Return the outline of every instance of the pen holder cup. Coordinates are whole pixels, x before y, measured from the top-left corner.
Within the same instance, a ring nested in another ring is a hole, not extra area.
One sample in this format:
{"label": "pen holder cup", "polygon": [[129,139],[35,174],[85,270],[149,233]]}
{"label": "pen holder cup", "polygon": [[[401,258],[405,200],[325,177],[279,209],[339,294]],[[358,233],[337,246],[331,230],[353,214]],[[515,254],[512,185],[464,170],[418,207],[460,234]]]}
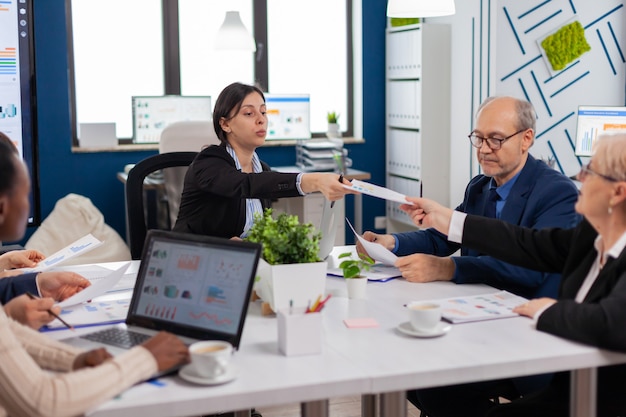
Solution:
{"label": "pen holder cup", "polygon": [[281,309],[277,312],[278,327],[278,346],[281,353],[286,356],[306,355],[317,354],[321,353],[322,341],[322,319],[321,312],[304,314],[305,308]]}

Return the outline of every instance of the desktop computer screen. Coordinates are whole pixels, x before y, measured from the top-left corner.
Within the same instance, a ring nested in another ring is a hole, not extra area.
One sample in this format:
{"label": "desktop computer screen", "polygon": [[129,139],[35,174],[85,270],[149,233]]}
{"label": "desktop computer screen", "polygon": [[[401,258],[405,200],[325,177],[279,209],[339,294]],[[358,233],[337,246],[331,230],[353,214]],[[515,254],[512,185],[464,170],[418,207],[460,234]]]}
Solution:
{"label": "desktop computer screen", "polygon": [[33,0],[1,0],[0,5],[0,131],[7,135],[15,144],[29,171],[31,180],[30,209],[28,220],[28,225],[39,225],[40,219],[37,131],[34,40],[33,21]]}
{"label": "desktop computer screen", "polygon": [[578,156],[591,156],[593,145],[601,134],[620,131],[626,131],[626,107],[610,106],[579,106],[577,117],[577,127],[575,147],[575,154]]}
{"label": "desktop computer screen", "polygon": [[311,138],[310,121],[310,94],[280,94],[264,93],[266,104],[268,120],[268,127],[266,140],[298,140]]}
{"label": "desktop computer screen", "polygon": [[169,124],[180,121],[212,121],[211,96],[183,96],[168,95],[164,96],[132,96],[133,122],[133,143],[158,143],[163,129]]}

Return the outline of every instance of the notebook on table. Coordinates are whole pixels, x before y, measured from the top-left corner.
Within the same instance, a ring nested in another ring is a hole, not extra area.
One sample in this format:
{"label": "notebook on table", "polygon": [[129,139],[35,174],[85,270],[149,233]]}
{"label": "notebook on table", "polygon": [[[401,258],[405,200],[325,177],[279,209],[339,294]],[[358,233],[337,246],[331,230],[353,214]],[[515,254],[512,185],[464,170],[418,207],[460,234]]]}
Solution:
{"label": "notebook on table", "polygon": [[[125,323],[101,330],[63,340],[71,345],[87,349],[104,347],[114,355],[142,342],[162,330],[176,334],[189,344],[199,340],[224,340],[230,342],[236,350],[240,343],[261,248],[258,244],[212,237],[157,230],[150,230],[147,235],[132,298]],[[129,343],[119,344],[120,338]]]}

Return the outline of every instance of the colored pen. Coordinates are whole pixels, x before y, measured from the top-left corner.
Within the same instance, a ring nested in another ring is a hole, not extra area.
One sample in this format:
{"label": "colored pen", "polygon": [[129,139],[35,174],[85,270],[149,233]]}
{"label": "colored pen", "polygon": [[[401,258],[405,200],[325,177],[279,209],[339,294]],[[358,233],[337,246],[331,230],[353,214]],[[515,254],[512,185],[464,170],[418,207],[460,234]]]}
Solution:
{"label": "colored pen", "polygon": [[320,295],[313,304],[307,311],[307,313],[310,313],[315,312],[321,300],[322,296],[323,295]]}
{"label": "colored pen", "polygon": [[320,312],[323,308],[326,302],[330,299],[331,295],[332,294],[328,294],[325,299],[320,302],[314,312]]}
{"label": "colored pen", "polygon": [[[64,325],[71,330],[74,330],[74,327],[63,320],[60,316],[55,313],[50,309],[46,311],[51,315],[57,319]],[[29,298],[34,300],[40,298],[29,292],[26,292],[26,294]]]}
{"label": "colored pen", "polygon": [[[343,184],[343,178],[344,178],[343,174],[340,174],[339,178],[338,179],[339,183]],[[335,203],[335,201],[332,201],[330,207],[333,208]]]}

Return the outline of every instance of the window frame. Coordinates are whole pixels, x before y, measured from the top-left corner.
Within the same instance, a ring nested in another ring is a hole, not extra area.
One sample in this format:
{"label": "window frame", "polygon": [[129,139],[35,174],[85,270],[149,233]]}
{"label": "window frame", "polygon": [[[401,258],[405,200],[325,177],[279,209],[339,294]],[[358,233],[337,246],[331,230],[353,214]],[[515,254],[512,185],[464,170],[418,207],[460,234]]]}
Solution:
{"label": "window frame", "polygon": [[[163,36],[164,94],[181,95],[179,32],[179,13],[178,0],[161,0]],[[267,0],[253,0],[254,28],[254,35],[257,45],[257,51],[255,55],[254,73],[255,81],[264,91],[268,91],[269,83],[268,63],[267,8]],[[352,0],[346,0],[346,24],[347,58],[346,62],[347,98],[347,127],[344,136],[350,137],[354,135],[354,100],[353,71],[354,67],[353,50]],[[78,147],[76,97],[74,56],[71,0],[66,0],[66,19],[68,42],[68,60],[70,116],[72,139],[72,146]],[[118,138],[118,144],[132,144],[132,138]],[[312,137],[324,137],[326,132],[313,132]]]}

